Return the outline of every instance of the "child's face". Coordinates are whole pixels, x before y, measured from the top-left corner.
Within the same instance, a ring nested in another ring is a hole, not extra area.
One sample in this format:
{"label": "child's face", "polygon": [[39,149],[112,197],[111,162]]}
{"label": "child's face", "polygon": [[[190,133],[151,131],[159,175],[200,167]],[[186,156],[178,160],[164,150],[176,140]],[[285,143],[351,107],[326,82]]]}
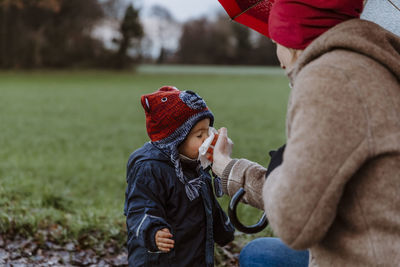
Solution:
{"label": "child's face", "polygon": [[183,142],[178,148],[179,153],[183,155],[192,159],[197,159],[199,151],[198,150],[199,148],[208,136],[209,136],[208,133],[210,121],[209,117],[198,122],[192,129],[189,133],[185,140]]}

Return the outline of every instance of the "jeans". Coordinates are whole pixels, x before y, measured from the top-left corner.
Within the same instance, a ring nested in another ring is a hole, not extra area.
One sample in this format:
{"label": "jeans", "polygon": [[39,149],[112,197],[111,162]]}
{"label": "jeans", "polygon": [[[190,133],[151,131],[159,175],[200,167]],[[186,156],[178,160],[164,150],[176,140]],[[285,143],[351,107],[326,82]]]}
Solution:
{"label": "jeans", "polygon": [[307,267],[309,259],[309,252],[306,250],[300,251],[294,250],[285,245],[279,238],[259,238],[252,241],[245,246],[240,253],[239,260],[241,267],[256,267],[260,266],[267,267]]}

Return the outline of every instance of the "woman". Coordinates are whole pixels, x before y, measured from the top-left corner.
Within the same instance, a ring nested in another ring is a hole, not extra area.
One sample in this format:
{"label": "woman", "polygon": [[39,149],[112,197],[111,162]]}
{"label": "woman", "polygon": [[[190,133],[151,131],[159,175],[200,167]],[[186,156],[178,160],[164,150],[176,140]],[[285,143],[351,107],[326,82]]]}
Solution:
{"label": "woman", "polygon": [[[223,179],[224,192],[232,196],[241,186],[246,190],[244,201],[255,207],[265,210],[274,233],[289,247],[296,250],[306,250],[310,251],[309,266],[391,266],[400,263],[400,135],[400,38],[373,23],[358,19],[362,9],[363,1],[276,0],[269,14],[269,37],[277,43],[277,55],[290,80],[292,87],[287,116],[287,146],[273,155],[271,162],[279,162],[266,178],[267,169],[246,159],[231,159],[226,129],[222,128],[214,152],[213,171]],[[259,266],[267,266],[271,258],[287,259],[292,257],[304,264],[304,253],[282,248],[268,255],[268,247],[275,247],[276,239],[262,239],[251,242],[240,254],[240,266],[257,266],[259,259],[266,261]],[[282,256],[285,252],[295,253],[288,256]],[[284,263],[278,262],[282,266],[289,266]]]}

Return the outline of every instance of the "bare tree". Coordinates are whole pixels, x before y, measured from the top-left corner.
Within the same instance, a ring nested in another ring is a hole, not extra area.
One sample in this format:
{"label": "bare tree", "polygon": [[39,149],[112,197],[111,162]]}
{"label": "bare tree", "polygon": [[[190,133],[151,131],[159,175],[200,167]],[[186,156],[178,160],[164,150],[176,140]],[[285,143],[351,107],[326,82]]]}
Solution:
{"label": "bare tree", "polygon": [[280,64],[276,55],[276,45],[268,38],[264,36],[257,33],[258,37],[254,46],[254,47],[251,52],[251,64],[258,65],[278,65]]}
{"label": "bare tree", "polygon": [[150,11],[150,15],[157,20],[156,31],[157,31],[156,35],[159,43],[160,43],[160,48],[157,60],[157,63],[164,63],[166,58],[168,42],[171,37],[175,36],[174,32],[178,26],[178,24],[174,18],[169,10],[163,6],[159,5],[153,5]]}
{"label": "bare tree", "polygon": [[[179,42],[179,47],[177,54],[180,63],[189,64],[235,64],[258,65],[277,65],[277,61],[274,44],[270,41],[266,37],[254,32],[248,28],[235,22],[231,22],[224,14],[220,14],[215,20],[211,21],[205,18],[187,21],[183,26],[182,35]],[[257,38],[252,38],[255,33]]]}
{"label": "bare tree", "polygon": [[94,53],[96,46],[101,48],[101,44],[90,38],[90,30],[96,21],[104,15],[97,0],[71,0],[67,1],[61,0],[4,0],[0,2],[1,39],[0,46],[0,66],[4,68],[21,68],[50,67],[63,67],[87,60],[94,57]]}
{"label": "bare tree", "polygon": [[233,37],[234,35],[235,41],[235,63],[238,64],[247,64],[252,61],[251,60],[251,52],[253,48],[253,47],[250,40],[250,29],[238,23],[232,23]]}
{"label": "bare tree", "polygon": [[179,48],[177,55],[180,63],[199,64],[231,64],[234,54],[234,42],[230,22],[219,17],[215,22],[204,18],[187,21],[183,26],[182,34],[179,43]]}

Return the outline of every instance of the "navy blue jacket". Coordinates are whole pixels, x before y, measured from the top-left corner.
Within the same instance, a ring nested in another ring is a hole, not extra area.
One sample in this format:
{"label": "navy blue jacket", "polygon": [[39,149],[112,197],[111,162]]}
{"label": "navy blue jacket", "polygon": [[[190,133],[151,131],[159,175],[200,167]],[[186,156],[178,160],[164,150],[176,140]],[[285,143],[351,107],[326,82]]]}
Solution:
{"label": "navy blue jacket", "polygon": [[[204,174],[205,182],[200,191],[201,197],[191,201],[187,197],[184,186],[177,178],[174,167],[166,154],[150,143],[146,143],[143,147],[135,151],[129,158],[127,169],[127,185],[124,211],[126,219],[128,234],[128,256],[129,266],[213,266],[214,258],[214,241],[223,246],[233,240],[234,229],[228,218],[219,205],[213,194],[210,175],[201,168],[190,168],[182,162],[183,173],[190,179]],[[155,243],[155,233],[162,228],[168,228],[172,234],[175,241],[175,248],[168,253],[159,252]]]}

